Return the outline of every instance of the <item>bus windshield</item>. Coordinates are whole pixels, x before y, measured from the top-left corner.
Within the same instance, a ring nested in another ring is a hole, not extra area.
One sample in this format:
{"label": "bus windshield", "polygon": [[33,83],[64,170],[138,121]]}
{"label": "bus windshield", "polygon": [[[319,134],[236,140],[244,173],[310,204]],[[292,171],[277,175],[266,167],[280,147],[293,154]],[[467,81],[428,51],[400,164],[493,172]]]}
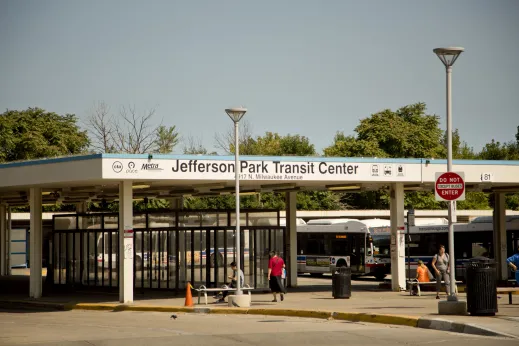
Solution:
{"label": "bus windshield", "polygon": [[373,243],[373,253],[374,257],[382,258],[385,257],[389,258],[390,256],[390,235],[372,235]]}

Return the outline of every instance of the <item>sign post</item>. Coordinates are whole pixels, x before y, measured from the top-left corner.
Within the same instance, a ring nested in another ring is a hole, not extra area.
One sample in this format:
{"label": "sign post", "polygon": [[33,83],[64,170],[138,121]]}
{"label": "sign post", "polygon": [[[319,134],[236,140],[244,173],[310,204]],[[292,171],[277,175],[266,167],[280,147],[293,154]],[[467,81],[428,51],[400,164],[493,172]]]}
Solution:
{"label": "sign post", "polygon": [[454,226],[453,224],[454,206],[457,200],[465,200],[465,188],[464,173],[460,172],[457,173],[450,171],[445,173],[437,172],[435,176],[436,180],[435,187],[435,196],[437,201],[447,201],[449,204],[449,250],[450,256],[449,260],[450,278],[450,292],[448,297],[448,301],[456,302],[457,300],[455,285],[455,267],[454,244]]}

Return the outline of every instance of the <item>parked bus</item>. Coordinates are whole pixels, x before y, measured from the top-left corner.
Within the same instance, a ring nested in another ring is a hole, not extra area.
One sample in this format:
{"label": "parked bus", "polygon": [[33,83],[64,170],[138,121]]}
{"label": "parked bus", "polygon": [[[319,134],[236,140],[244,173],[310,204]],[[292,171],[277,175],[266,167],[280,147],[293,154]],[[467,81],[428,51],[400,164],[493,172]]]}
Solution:
{"label": "parked bus", "polygon": [[[374,276],[379,280],[383,280],[386,275],[390,273],[390,220],[384,219],[319,219],[308,221],[307,227],[298,227],[298,272],[314,275],[320,275],[333,272],[335,268],[348,263],[352,268],[352,275],[359,276]],[[437,218],[428,219],[422,218],[416,220],[417,224],[427,224],[446,223],[447,219]],[[335,236],[336,231],[351,235],[349,242]]]}
{"label": "parked bus", "polygon": [[[391,270],[390,266],[391,262],[390,249],[390,238],[391,231],[390,220],[386,220],[374,221],[380,219],[375,219],[371,220],[364,220],[371,236],[373,245],[367,260],[367,264],[371,270],[369,272],[379,280],[383,280],[387,274],[390,274]],[[415,221],[415,225],[443,225],[447,224],[447,219],[443,218],[417,218]],[[405,229],[407,229],[407,223],[405,223]]]}
{"label": "parked bus", "polygon": [[[459,280],[464,280],[465,270],[464,264],[472,258],[480,256],[494,258],[494,250],[493,223],[491,217],[481,217],[475,219],[468,223],[460,223],[454,224],[455,247],[454,251],[456,271],[456,278]],[[408,235],[406,227],[405,236],[406,244],[408,244],[405,259],[406,265],[405,269],[407,272],[410,260],[410,273],[407,273],[408,277],[414,277],[416,274],[417,262],[421,260],[428,265],[431,272],[432,272],[431,262],[433,257],[437,252],[440,244],[445,246],[448,253],[448,227],[447,220],[441,224],[431,225],[421,225],[417,222],[417,226],[411,227]],[[508,256],[512,255],[519,244],[519,217],[515,216],[508,216],[506,220]],[[376,228],[371,231],[374,238],[385,239],[389,244],[390,234],[389,228]]]}
{"label": "parked bus", "polygon": [[351,268],[352,275],[365,275],[367,270],[366,265],[366,255],[367,251],[371,246],[369,232],[364,228],[350,229],[345,224],[351,221],[359,221],[350,219],[342,219],[340,220],[313,220],[304,225],[297,226],[297,243],[298,253],[297,260],[298,274],[308,273],[314,276],[318,276],[328,273],[332,273],[339,267],[347,266]]}

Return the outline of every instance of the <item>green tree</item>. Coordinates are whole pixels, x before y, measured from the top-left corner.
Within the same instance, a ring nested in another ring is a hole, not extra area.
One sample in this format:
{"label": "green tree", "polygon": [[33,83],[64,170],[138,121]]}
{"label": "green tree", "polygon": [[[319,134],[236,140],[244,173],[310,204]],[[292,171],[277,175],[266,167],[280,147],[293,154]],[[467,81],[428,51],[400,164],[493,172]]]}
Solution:
{"label": "green tree", "polygon": [[484,146],[482,150],[479,154],[479,158],[485,160],[519,160],[519,147],[517,143],[511,141],[506,143],[501,144],[499,141],[492,140],[492,141]]}
{"label": "green tree", "polygon": [[178,144],[179,140],[179,135],[176,130],[176,126],[172,126],[168,128],[168,127],[162,125],[157,128],[156,138],[155,138],[153,151],[156,153],[165,154],[171,153],[176,145]]}
{"label": "green tree", "polygon": [[345,136],[342,132],[337,132],[334,138],[332,145],[324,149],[324,155],[330,157],[387,157],[387,154],[381,149],[376,141],[366,140],[360,140],[352,136]]}
{"label": "green tree", "polygon": [[248,143],[250,155],[286,156],[316,156],[315,146],[311,143],[307,137],[298,135],[290,135],[282,136],[277,133],[266,132],[264,136],[259,136],[255,138],[249,138]]}
{"label": "green tree", "polygon": [[[346,136],[342,133],[337,133],[332,144],[324,150],[325,156],[360,157],[399,158],[446,158],[446,135],[439,127],[439,118],[435,115],[426,114],[426,107],[424,103],[417,103],[399,109],[395,111],[386,110],[373,114],[368,118],[361,120],[360,124],[355,128],[356,136]],[[383,190],[358,193],[351,195],[348,204],[360,209],[381,209],[389,207],[389,200],[388,191]],[[405,193],[405,202],[406,208],[412,206],[417,209],[436,209],[445,208],[445,205],[435,200],[434,193],[429,191],[414,191]],[[471,159],[476,157],[473,151],[466,143],[461,141],[458,130],[453,132],[453,154],[455,158]],[[459,206],[482,209],[488,207],[488,197],[481,193],[467,193],[467,201],[460,202]]]}
{"label": "green tree", "polygon": [[[517,128],[517,132],[515,136],[515,141],[511,141],[502,143],[493,139],[483,147],[482,151],[479,153],[478,158],[485,160],[519,160],[519,125]],[[506,196],[506,209],[519,210],[519,194],[510,194]]]}
{"label": "green tree", "polygon": [[78,154],[85,152],[89,145],[89,141],[86,131],[81,131],[77,124],[77,118],[74,114],[59,115],[53,112],[48,112],[40,108],[29,108],[21,111],[15,110],[8,110],[0,115],[0,162],[35,159]]}

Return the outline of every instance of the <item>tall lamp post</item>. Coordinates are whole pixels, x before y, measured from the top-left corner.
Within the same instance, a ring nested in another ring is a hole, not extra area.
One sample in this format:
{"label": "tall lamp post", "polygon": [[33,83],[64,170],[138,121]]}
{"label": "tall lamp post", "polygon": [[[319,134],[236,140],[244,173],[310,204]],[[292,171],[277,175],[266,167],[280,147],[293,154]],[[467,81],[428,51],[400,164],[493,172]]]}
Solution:
{"label": "tall lamp post", "polygon": [[236,216],[236,254],[237,276],[236,285],[237,285],[235,294],[240,295],[242,294],[240,278],[241,263],[240,234],[240,206],[239,183],[239,172],[240,168],[239,161],[239,138],[238,134],[239,122],[247,111],[247,108],[238,107],[236,108],[231,108],[225,109],[225,111],[234,123],[235,149],[235,192],[236,208],[235,212]]}
{"label": "tall lamp post", "polygon": [[[451,88],[451,82],[452,66],[459,56],[465,49],[461,47],[449,47],[447,48],[437,48],[433,50],[446,67],[446,91],[447,107],[446,111],[447,125],[447,171],[452,173],[452,117]],[[449,261],[450,269],[450,293],[448,297],[448,301],[457,301],[455,285],[455,268],[454,245],[454,230],[453,221],[455,218],[455,201],[449,201],[448,222],[448,237],[450,257]]]}

